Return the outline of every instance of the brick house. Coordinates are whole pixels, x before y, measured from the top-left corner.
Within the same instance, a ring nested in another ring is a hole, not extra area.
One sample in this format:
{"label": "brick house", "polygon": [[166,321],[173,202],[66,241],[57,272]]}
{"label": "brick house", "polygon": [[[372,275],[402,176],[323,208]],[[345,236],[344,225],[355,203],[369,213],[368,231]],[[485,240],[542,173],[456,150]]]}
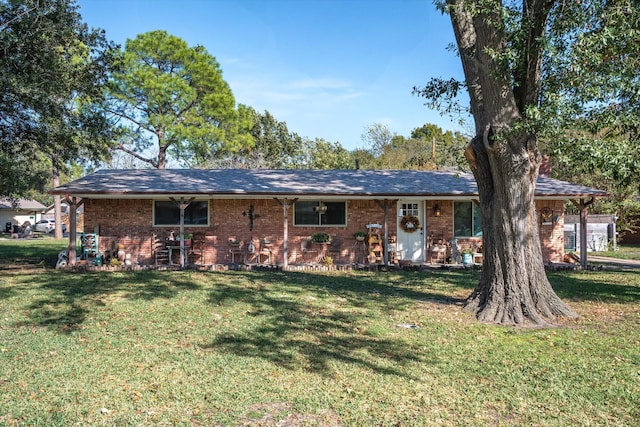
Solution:
{"label": "brick house", "polygon": [[[130,255],[133,263],[154,264],[157,260],[158,243],[180,235],[180,231],[193,236],[193,243],[180,253],[191,256],[193,263],[209,265],[242,262],[262,262],[284,266],[313,262],[323,256],[330,256],[336,265],[372,262],[440,262],[451,257],[451,242],[455,238],[457,250],[472,247],[479,263],[482,242],[480,217],[477,207],[477,188],[473,175],[461,172],[397,170],[304,170],[228,169],[208,170],[194,169],[102,170],[54,189],[49,193],[63,195],[73,208],[82,204],[84,209],[84,232],[98,235],[96,250],[101,253],[111,253],[119,249]],[[564,200],[607,196],[603,191],[540,176],[536,189],[536,207],[544,262],[562,262],[564,253]],[[382,257],[371,258],[372,248],[368,240],[359,243],[353,236],[356,231],[378,232],[386,248]],[[332,244],[309,244],[310,237],[319,232],[330,234]],[[439,244],[446,246],[444,253],[439,251]]]}

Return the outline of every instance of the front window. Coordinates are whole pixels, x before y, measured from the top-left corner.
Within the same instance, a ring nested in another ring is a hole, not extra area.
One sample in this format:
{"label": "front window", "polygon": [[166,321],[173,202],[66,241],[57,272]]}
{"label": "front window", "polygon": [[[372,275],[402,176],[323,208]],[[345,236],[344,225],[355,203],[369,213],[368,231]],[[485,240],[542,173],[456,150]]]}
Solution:
{"label": "front window", "polygon": [[299,226],[346,226],[346,202],[299,201],[295,202],[294,221],[294,225]]}
{"label": "front window", "polygon": [[[154,201],[154,226],[180,226],[180,214],[179,203],[171,201]],[[185,210],[184,215],[184,225],[191,226],[207,226],[209,215],[209,205],[208,201],[192,201]]]}
{"label": "front window", "polygon": [[478,237],[482,236],[482,228],[480,211],[477,205],[472,202],[454,202],[454,235],[457,237]]}

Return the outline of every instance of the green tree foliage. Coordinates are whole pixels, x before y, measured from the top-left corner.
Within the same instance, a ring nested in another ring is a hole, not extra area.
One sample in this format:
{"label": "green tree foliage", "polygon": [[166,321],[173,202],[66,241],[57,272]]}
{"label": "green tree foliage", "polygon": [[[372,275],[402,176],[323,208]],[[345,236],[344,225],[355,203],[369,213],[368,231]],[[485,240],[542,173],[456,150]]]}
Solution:
{"label": "green tree foliage", "polygon": [[591,2],[559,10],[550,23],[550,47],[543,69],[542,101],[540,105],[540,116],[545,126],[540,127],[544,139],[544,150],[552,154],[554,164],[553,175],[559,178],[575,181],[607,190],[612,194],[611,198],[597,201],[592,211],[602,213],[617,213],[620,218],[619,227],[622,232],[633,229],[629,218],[637,217],[640,212],[640,145],[640,6],[637,1],[617,0],[606,2]]}
{"label": "green tree foliage", "polygon": [[[201,46],[189,47],[186,42],[161,30],[138,35],[134,40],[128,40],[119,61],[120,69],[114,73],[110,86],[111,104],[108,110],[119,118],[120,142],[118,148],[157,168],[165,168],[170,156],[186,165],[201,164],[209,160],[223,147],[229,149],[238,148],[250,143],[251,139],[243,130],[235,106],[235,100],[227,83],[223,80],[222,72],[216,59]],[[152,146],[155,154],[149,154]]]}
{"label": "green tree foliage", "polygon": [[447,168],[468,169],[468,165],[464,157],[463,152],[467,145],[469,138],[460,132],[444,131],[438,126],[434,124],[426,124],[421,127],[414,129],[411,134],[411,138],[421,141],[424,144],[428,144],[431,156],[430,157],[435,168]]}
{"label": "green tree foliage", "polygon": [[242,128],[250,137],[251,143],[239,148],[233,147],[222,147],[208,164],[209,167],[250,168],[271,168],[282,169],[298,167],[303,149],[303,140],[295,133],[289,131],[285,122],[280,122],[270,113],[266,111],[262,114],[256,111],[251,107],[239,105],[239,115],[242,120]]}
{"label": "green tree foliage", "polygon": [[354,169],[356,165],[353,155],[338,142],[334,143],[317,138],[314,141],[307,140],[305,144],[306,158],[303,167],[311,169]]}
{"label": "green tree foliage", "polygon": [[83,23],[74,0],[14,0],[0,2],[0,140],[0,194],[19,196],[34,188],[42,190],[52,175],[52,169],[63,173],[67,163],[77,158],[97,161],[107,153],[110,139],[110,127],[101,105],[108,72],[112,63],[114,46],[106,40],[103,31],[90,29]]}
{"label": "green tree foliage", "polygon": [[373,169],[416,169],[429,170],[441,168],[450,168],[463,169],[467,166],[462,153],[469,139],[458,132],[444,131],[435,124],[427,124],[413,130],[409,138],[395,134],[387,126],[377,123],[365,129],[361,139],[368,145],[368,157],[361,152],[355,155],[361,168]]}

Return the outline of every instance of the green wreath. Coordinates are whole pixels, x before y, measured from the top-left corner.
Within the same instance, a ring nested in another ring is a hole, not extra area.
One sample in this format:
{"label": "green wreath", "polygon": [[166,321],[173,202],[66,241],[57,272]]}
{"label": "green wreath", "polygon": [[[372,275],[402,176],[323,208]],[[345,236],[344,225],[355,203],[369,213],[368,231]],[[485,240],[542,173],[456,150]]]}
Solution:
{"label": "green wreath", "polygon": [[402,219],[400,223],[401,228],[406,232],[408,233],[412,233],[418,230],[420,226],[420,223],[418,218],[414,216],[410,215],[405,215]]}

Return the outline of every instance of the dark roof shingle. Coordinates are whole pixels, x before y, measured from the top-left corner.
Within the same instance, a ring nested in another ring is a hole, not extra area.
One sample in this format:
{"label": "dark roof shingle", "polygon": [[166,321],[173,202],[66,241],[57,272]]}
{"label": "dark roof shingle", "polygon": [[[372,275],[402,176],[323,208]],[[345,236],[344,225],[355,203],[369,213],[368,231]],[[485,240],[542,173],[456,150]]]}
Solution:
{"label": "dark roof shingle", "polygon": [[[245,196],[267,197],[330,196],[374,197],[470,197],[477,196],[477,185],[472,174],[460,172],[441,171],[389,170],[282,170],[260,169],[134,169],[128,170],[102,170],[51,190],[51,194],[66,194],[85,197],[96,196],[110,196],[139,197],[192,195]],[[576,198],[580,197],[607,196],[607,192],[540,176],[536,189],[536,197]]]}

